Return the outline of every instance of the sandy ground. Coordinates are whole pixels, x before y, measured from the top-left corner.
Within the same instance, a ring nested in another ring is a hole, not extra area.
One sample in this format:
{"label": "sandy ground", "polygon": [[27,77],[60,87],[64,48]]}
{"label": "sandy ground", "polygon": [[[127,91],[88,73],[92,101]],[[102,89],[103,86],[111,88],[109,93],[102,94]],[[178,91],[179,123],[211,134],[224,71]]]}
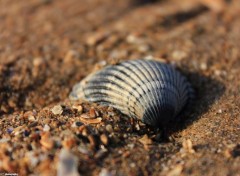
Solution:
{"label": "sandy ground", "polygon": [[[131,0],[119,1],[103,0],[30,0],[26,1],[20,0],[0,0],[0,176],[4,173],[17,173],[21,175],[52,175],[70,173],[84,175],[164,175],[172,176],[183,175],[240,175],[240,48],[240,0],[229,0],[224,6],[217,1],[211,5],[207,0],[199,2],[190,0],[135,1]],[[125,117],[114,109],[87,102],[69,102],[68,96],[72,86],[94,70],[107,64],[119,61],[139,58],[152,57],[173,65],[188,77],[196,92],[196,98],[191,108],[187,109],[182,116],[171,123],[167,128],[163,136],[160,130],[153,129],[135,120]]]}

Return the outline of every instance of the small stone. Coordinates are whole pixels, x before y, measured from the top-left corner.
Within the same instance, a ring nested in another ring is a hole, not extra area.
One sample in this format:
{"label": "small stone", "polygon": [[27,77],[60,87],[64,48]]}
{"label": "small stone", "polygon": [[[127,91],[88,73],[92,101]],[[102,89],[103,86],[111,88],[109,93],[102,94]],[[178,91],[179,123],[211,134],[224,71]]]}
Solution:
{"label": "small stone", "polygon": [[168,176],[177,176],[181,175],[183,168],[183,166],[182,165],[178,165],[172,169],[167,175]]}
{"label": "small stone", "polygon": [[220,114],[223,112],[222,109],[219,109],[218,112]]}
{"label": "small stone", "polygon": [[96,118],[96,113],[94,109],[95,108],[91,108],[89,112],[89,116],[92,118]]}
{"label": "small stone", "polygon": [[92,149],[96,147],[96,141],[93,135],[89,135],[88,138],[88,139],[90,143],[90,145]]}
{"label": "small stone", "polygon": [[185,140],[184,140],[182,144],[184,150],[189,153],[195,153],[195,150],[193,149],[193,145],[191,140],[189,139]]}
{"label": "small stone", "polygon": [[100,137],[101,142],[106,146],[108,143],[108,137],[104,134],[103,133]]}
{"label": "small stone", "polygon": [[63,142],[62,143],[63,147],[67,149],[71,149],[76,143],[76,139],[73,137],[69,137],[71,138],[65,138]]}
{"label": "small stone", "polygon": [[148,145],[152,144],[152,140],[145,134],[142,138],[139,139],[139,143],[140,142],[144,145]]}
{"label": "small stone", "polygon": [[101,123],[102,119],[103,118],[99,117],[94,119],[88,119],[80,117],[81,122],[85,123],[86,124],[96,124]]}
{"label": "small stone", "polygon": [[36,119],[33,115],[29,115],[31,116],[28,116],[28,120],[31,121],[35,121]]}
{"label": "small stone", "polygon": [[187,53],[181,50],[175,50],[172,54],[172,58],[177,61],[181,61],[183,59],[187,57]]}
{"label": "small stone", "polygon": [[38,122],[36,121],[31,122],[28,126],[28,128],[34,127],[38,125]]}
{"label": "small stone", "polygon": [[30,135],[30,131],[26,130],[25,129],[23,133],[25,137],[28,137]]}
{"label": "small stone", "polygon": [[26,155],[29,160],[30,166],[34,167],[37,166],[38,162],[39,162],[39,158],[37,157],[33,151],[29,151],[31,152],[26,153]]}
{"label": "small stone", "polygon": [[7,127],[7,133],[10,134],[13,132],[14,128],[13,127],[9,127],[8,129]]}
{"label": "small stone", "polygon": [[100,171],[99,176],[112,176],[111,172],[110,172],[106,169],[104,168]]}
{"label": "small stone", "polygon": [[119,59],[127,57],[128,53],[128,51],[126,50],[116,50],[118,49],[111,51],[109,57],[115,59]]}
{"label": "small stone", "polygon": [[231,153],[234,158],[238,157],[239,155],[240,157],[240,144],[237,144],[233,149]]}
{"label": "small stone", "polygon": [[86,41],[87,45],[92,46],[98,45],[99,44],[105,40],[109,35],[109,33],[99,32],[94,33],[96,34],[92,34],[86,38]]}
{"label": "small stone", "polygon": [[134,168],[135,166],[136,168],[136,164],[132,162],[131,164],[130,162],[130,167]]}
{"label": "small stone", "polygon": [[103,158],[106,154],[107,153],[107,149],[103,148],[105,149],[102,149],[98,150],[94,157],[97,159]]}
{"label": "small stone", "polygon": [[81,122],[76,122],[76,126],[78,126],[78,127],[83,125],[83,123]]}
{"label": "small stone", "polygon": [[45,124],[43,128],[43,131],[49,131],[50,130],[50,126],[46,124]]}
{"label": "small stone", "polygon": [[81,130],[81,134],[84,136],[88,136],[89,132],[88,128],[85,126],[81,126],[80,128]]}
{"label": "small stone", "polygon": [[220,13],[224,11],[224,10],[227,5],[225,1],[223,0],[199,0],[199,2],[200,2],[204,5],[206,6],[211,10],[216,13]]}
{"label": "small stone", "polygon": [[113,129],[112,125],[108,124],[107,126],[106,124],[106,130],[110,133],[114,132],[113,131]]}
{"label": "small stone", "polygon": [[216,69],[215,71],[214,69],[214,73],[216,76],[220,76],[222,72],[221,71],[221,70]]}
{"label": "small stone", "polygon": [[58,115],[62,114],[63,110],[62,106],[61,105],[58,105],[54,106],[51,110],[51,111],[54,115]]}
{"label": "small stone", "polygon": [[8,138],[3,138],[1,139],[0,140],[0,144],[2,143],[6,143],[11,140]]}
{"label": "small stone", "polygon": [[64,149],[63,148],[60,152],[58,164],[57,169],[57,175],[60,176],[67,176],[65,175],[72,176],[79,176],[78,169],[78,161],[76,157],[68,150]]}
{"label": "small stone", "polygon": [[16,136],[20,134],[24,131],[25,125],[21,126],[20,126],[16,128],[15,128],[13,132],[15,136]]}
{"label": "small stone", "polygon": [[99,60],[98,65],[101,67],[108,65],[106,64],[108,63],[104,60],[100,61]]}
{"label": "small stone", "polygon": [[232,157],[231,150],[227,149],[224,151],[224,156],[227,158],[231,158]]}
{"label": "small stone", "polygon": [[150,50],[150,46],[146,44],[141,44],[143,45],[139,45],[137,49],[138,51],[144,53]]}
{"label": "small stone", "polygon": [[125,158],[128,158],[131,154],[131,152],[129,151],[125,151],[127,152],[124,152],[122,156]]}
{"label": "small stone", "polygon": [[84,153],[82,154],[90,155],[91,153],[86,146],[82,145],[81,144],[78,148],[79,152]]}
{"label": "small stone", "polygon": [[34,67],[38,67],[42,65],[44,63],[44,59],[40,57],[37,57],[33,59],[33,65]]}
{"label": "small stone", "polygon": [[40,143],[44,148],[48,149],[52,149],[54,145],[54,141],[50,138],[50,133],[49,132],[45,132],[41,134],[41,138]]}
{"label": "small stone", "polygon": [[136,124],[135,127],[138,132],[140,129],[140,128],[139,124]]}
{"label": "small stone", "polygon": [[79,112],[77,113],[82,113],[83,111],[83,107],[80,105],[73,105],[72,108],[77,110]]}
{"label": "small stone", "polygon": [[80,55],[77,51],[73,50],[69,50],[65,56],[64,58],[64,62],[69,62],[73,60],[73,59],[77,59],[80,58]]}
{"label": "small stone", "polygon": [[83,125],[85,125],[81,122],[80,122],[76,121],[78,122],[73,122],[72,126],[70,127],[74,128],[79,127]]}
{"label": "small stone", "polygon": [[207,70],[207,64],[204,62],[203,61],[200,65],[200,69],[203,70]]}
{"label": "small stone", "polygon": [[152,55],[148,55],[144,57],[144,59],[149,60],[153,60],[163,63],[167,63],[166,59],[159,57],[155,57]]}
{"label": "small stone", "polygon": [[139,44],[143,43],[143,40],[136,35],[135,34],[131,34],[126,37],[126,41],[130,44]]}
{"label": "small stone", "polygon": [[82,114],[80,117],[80,118],[89,119],[91,118],[90,115],[86,114]]}

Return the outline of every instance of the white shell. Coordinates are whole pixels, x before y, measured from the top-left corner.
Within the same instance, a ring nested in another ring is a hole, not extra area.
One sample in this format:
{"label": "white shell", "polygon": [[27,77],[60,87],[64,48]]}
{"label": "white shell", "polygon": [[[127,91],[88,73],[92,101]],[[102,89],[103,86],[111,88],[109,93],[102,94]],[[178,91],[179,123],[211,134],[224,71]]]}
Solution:
{"label": "white shell", "polygon": [[69,98],[73,100],[82,99],[92,102],[98,102],[105,105],[114,107],[130,117],[138,118],[147,124],[160,127],[165,125],[179,113],[192,97],[193,91],[190,85],[187,81],[185,77],[169,65],[155,61],[150,60],[131,60],[114,65],[108,66],[99,71],[88,76],[79,83],[74,86]]}

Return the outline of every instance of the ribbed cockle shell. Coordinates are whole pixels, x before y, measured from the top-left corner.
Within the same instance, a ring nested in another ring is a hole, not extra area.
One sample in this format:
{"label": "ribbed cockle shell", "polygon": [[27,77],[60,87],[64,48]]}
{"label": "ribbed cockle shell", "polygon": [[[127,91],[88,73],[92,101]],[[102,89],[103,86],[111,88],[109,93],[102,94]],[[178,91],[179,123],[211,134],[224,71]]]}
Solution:
{"label": "ribbed cockle shell", "polygon": [[179,114],[179,113],[191,99],[193,94],[192,88],[186,78],[171,66],[157,61],[149,60],[133,60],[120,63],[116,65],[107,66],[101,70],[91,74],[74,86],[69,98],[73,100],[80,99],[87,100],[87,101],[100,103],[104,105],[111,106],[119,110],[123,113],[131,117],[140,119],[145,123],[153,126],[162,127]]}

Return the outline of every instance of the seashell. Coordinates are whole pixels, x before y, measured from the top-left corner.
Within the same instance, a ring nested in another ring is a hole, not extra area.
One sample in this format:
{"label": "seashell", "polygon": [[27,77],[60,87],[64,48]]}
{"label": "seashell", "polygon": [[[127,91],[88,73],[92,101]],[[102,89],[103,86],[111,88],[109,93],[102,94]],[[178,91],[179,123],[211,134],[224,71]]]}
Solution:
{"label": "seashell", "polygon": [[127,61],[114,65],[108,66],[98,71],[91,74],[74,86],[69,98],[72,100],[83,99],[92,102],[97,102],[104,105],[111,106],[121,111],[122,113],[134,118],[137,118],[143,121],[143,122],[152,126],[161,127],[165,126],[171,119],[174,119],[189,102],[193,97],[193,90],[187,79],[171,66],[154,60],[133,60]]}

